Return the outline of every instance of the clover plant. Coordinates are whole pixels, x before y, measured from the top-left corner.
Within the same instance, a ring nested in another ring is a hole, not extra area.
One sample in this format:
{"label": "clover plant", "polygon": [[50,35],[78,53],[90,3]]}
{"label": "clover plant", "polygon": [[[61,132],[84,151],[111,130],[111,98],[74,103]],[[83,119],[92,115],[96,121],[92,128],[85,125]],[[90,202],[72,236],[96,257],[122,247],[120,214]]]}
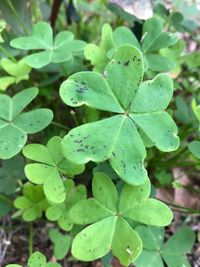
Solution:
{"label": "clover plant", "polygon": [[[15,267],[54,267],[84,265],[151,267],[188,267],[197,265],[198,246],[195,242],[195,232],[198,232],[198,210],[200,142],[200,108],[199,79],[200,54],[198,50],[199,32],[193,28],[198,25],[197,7],[190,9],[188,5],[170,3],[170,9],[159,1],[146,1],[143,13],[148,2],[150,7],[151,18],[143,20],[137,17],[140,12],[136,1],[44,1],[0,1],[0,53],[0,222],[0,266]],[[177,213],[173,220],[172,210]],[[97,34],[102,29],[101,37]]]}
{"label": "clover plant", "polygon": [[42,213],[46,210],[48,206],[48,202],[46,200],[43,190],[42,186],[38,185],[35,185],[28,183],[24,185],[23,190],[23,195],[16,198],[14,204],[16,208],[20,210],[20,212],[16,214],[15,218],[18,215],[22,215],[22,218],[26,221],[33,221],[37,218],[41,218],[42,217]]}
{"label": "clover plant", "polygon": [[33,68],[41,68],[51,63],[61,63],[65,62],[69,60],[73,57],[73,54],[82,51],[85,45],[85,42],[81,40],[74,40],[74,34],[68,31],[64,31],[60,32],[56,35],[55,40],[53,40],[53,32],[51,27],[48,23],[44,22],[39,22],[33,26],[33,31],[32,36],[23,37],[19,37],[11,41],[11,45],[12,47],[24,50],[44,50],[24,57],[24,62]]}
{"label": "clover plant", "polygon": [[194,243],[195,237],[194,232],[188,227],[182,227],[172,236],[164,244],[164,229],[156,227],[148,226],[139,226],[135,229],[140,236],[143,242],[143,249],[142,253],[135,263],[136,267],[164,267],[164,261],[168,267],[178,267],[183,266],[187,267],[191,266],[188,261],[186,257],[186,253],[192,249]]}
{"label": "clover plant", "polygon": [[46,217],[51,221],[57,221],[60,228],[66,231],[68,231],[72,229],[73,225],[73,220],[70,218],[69,213],[72,207],[78,202],[86,198],[86,190],[85,186],[81,185],[79,185],[75,187],[74,182],[69,179],[63,182],[66,190],[66,194],[65,201],[62,203],[57,205],[53,204],[46,210]]}
{"label": "clover plant", "polygon": [[63,181],[63,175],[71,177],[78,174],[82,173],[84,169],[84,165],[78,164],[80,165],[75,164],[69,160],[64,157],[61,147],[61,143],[62,139],[57,136],[53,136],[48,142],[46,146],[39,144],[29,144],[23,149],[23,153],[25,157],[38,162],[36,163],[30,163],[25,166],[25,172],[28,179],[32,182],[36,184],[42,184],[44,189],[44,193],[49,200],[54,203],[61,203],[65,200],[66,194],[66,190]]}
{"label": "clover plant", "polygon": [[53,252],[54,250],[54,256],[59,260],[64,258],[68,252],[69,249],[71,244],[71,237],[68,235],[64,235],[60,233],[57,229],[53,228],[49,231],[50,240],[52,241],[52,242],[54,246]]}
{"label": "clover plant", "polygon": [[172,97],[173,91],[173,83],[169,76],[165,74],[159,74],[152,80],[142,82],[144,70],[143,58],[141,53],[137,48],[126,45],[118,48],[109,64],[105,67],[105,77],[95,72],[83,72],[77,73],[69,77],[61,86],[60,91],[60,95],[63,101],[68,105],[75,107],[85,104],[96,109],[112,112],[110,117],[99,121],[90,123],[74,128],[64,137],[62,145],[65,156],[74,162],[79,164],[83,164],[89,161],[99,162],[108,160],[114,169],[122,179],[130,184],[142,184],[147,178],[147,173],[144,167],[144,160],[146,156],[145,146],[139,133],[138,128],[142,129],[155,146],[162,151],[172,151],[177,149],[179,145],[179,139],[177,136],[177,129],[176,125],[169,114],[165,111]]}
{"label": "clover plant", "polygon": [[125,184],[120,195],[118,193],[113,183],[109,177],[102,173],[95,173],[93,180],[92,189],[94,198],[90,198],[79,202],[70,210],[71,219],[77,224],[81,224],[85,225],[90,224],[75,237],[72,244],[72,255],[81,260],[88,261],[99,258],[105,255],[111,250],[114,255],[118,258],[123,265],[128,266],[132,260],[135,260],[141,252],[142,244],[140,237],[129,224],[127,219],[150,225],[163,226],[170,224],[173,216],[171,211],[166,205],[159,201],[151,198],[149,198],[150,192],[150,184],[149,180],[139,186],[133,186]]}
{"label": "clover plant", "polygon": [[[29,258],[27,265],[29,267],[37,267],[35,266],[42,267],[60,267],[62,266],[58,263],[52,262],[47,262],[46,258],[41,252],[37,251],[33,253]],[[16,264],[8,264],[10,265],[6,265],[6,267],[22,267],[22,265]]]}
{"label": "clover plant", "polygon": [[166,56],[161,55],[159,52],[160,49],[165,48],[171,46],[177,42],[177,36],[168,32],[163,32],[163,25],[161,20],[157,17],[153,17],[145,21],[143,28],[142,38],[140,43],[132,32],[127,27],[121,26],[117,28],[113,31],[109,24],[105,24],[102,29],[102,33],[101,40],[99,46],[92,44],[88,44],[85,48],[85,55],[87,59],[91,61],[94,66],[94,70],[102,72],[109,61],[111,57],[113,52],[120,46],[129,44],[134,46],[141,50],[143,53],[145,65],[145,70],[150,69],[154,71],[164,71],[171,70],[174,65],[173,61]]}
{"label": "clover plant", "polygon": [[8,159],[14,156],[20,152],[24,146],[27,141],[27,135],[36,133],[42,130],[49,125],[52,120],[53,116],[53,112],[49,109],[42,108],[29,111],[30,112],[22,112],[31,101],[37,96],[38,92],[37,88],[32,87],[24,90],[18,93],[12,97],[6,95],[0,94],[0,159]]}

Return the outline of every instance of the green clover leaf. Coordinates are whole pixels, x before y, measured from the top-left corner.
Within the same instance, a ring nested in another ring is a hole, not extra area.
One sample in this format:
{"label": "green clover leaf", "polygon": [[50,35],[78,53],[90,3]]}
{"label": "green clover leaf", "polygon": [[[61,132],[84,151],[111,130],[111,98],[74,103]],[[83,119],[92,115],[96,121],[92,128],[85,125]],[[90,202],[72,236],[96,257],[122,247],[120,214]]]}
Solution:
{"label": "green clover leaf", "polygon": [[[30,257],[29,258],[27,266],[30,267],[60,267],[62,266],[58,263],[52,262],[48,262],[48,264],[46,258],[41,252],[37,251],[33,253],[32,253]],[[21,265],[15,264],[8,264],[10,265],[6,265],[6,267],[22,267]]]}
{"label": "green clover leaf", "polygon": [[0,90],[6,91],[5,90],[12,84],[18,84],[20,81],[29,79],[29,74],[31,70],[31,68],[22,60],[19,61],[15,63],[10,60],[6,58],[3,58],[1,61],[1,65],[4,71],[5,71],[11,76],[4,76],[0,78]]}
{"label": "green clover leaf", "polygon": [[28,183],[24,185],[23,190],[23,196],[18,196],[14,202],[15,207],[20,210],[20,212],[15,214],[14,216],[21,214],[22,214],[22,218],[26,221],[33,221],[38,218],[42,217],[42,212],[46,210],[49,204],[47,203],[43,190],[42,186],[38,185],[35,185]]}
{"label": "green clover leaf", "polygon": [[72,229],[73,225],[73,220],[70,218],[69,213],[72,207],[78,202],[82,200],[86,199],[87,193],[85,186],[81,185],[79,185],[75,187],[74,182],[69,179],[63,182],[66,190],[66,195],[64,203],[59,204],[57,205],[53,204],[48,208],[46,212],[46,216],[49,220],[53,221],[57,221],[60,228],[66,231],[70,231]]}
{"label": "green clover leaf", "polygon": [[24,160],[21,156],[17,156],[12,159],[2,161],[2,165],[0,169],[0,193],[2,193],[6,195],[10,195],[14,194],[18,186],[18,181],[23,180],[27,179],[26,178],[24,174]]}
{"label": "green clover leaf", "polygon": [[189,151],[191,152],[193,156],[199,159],[200,159],[200,141],[193,141],[189,143],[188,146]]}
{"label": "green clover leaf", "polygon": [[49,125],[53,117],[53,112],[48,109],[38,109],[32,110],[28,112],[22,112],[25,107],[37,96],[38,92],[38,88],[29,88],[18,93],[12,98],[6,95],[0,95],[0,159],[8,159],[14,156],[20,152],[24,146],[27,140],[27,134],[31,134],[36,133],[42,130]]}
{"label": "green clover leaf", "polygon": [[114,255],[119,258],[120,262],[126,266],[130,264],[132,260],[136,259],[141,252],[142,247],[142,243],[138,235],[128,223],[127,218],[141,223],[160,226],[168,225],[171,221],[173,216],[171,210],[164,204],[157,200],[149,198],[150,192],[150,183],[148,179],[142,186],[132,186],[125,184],[119,197],[113,182],[109,177],[102,173],[95,173],[92,188],[94,198],[90,198],[79,202],[70,210],[70,215],[75,224],[90,224],[75,237],[72,244],[72,252],[73,256],[80,260],[87,261],[93,260],[104,256],[111,250]]}
{"label": "green clover leaf", "polygon": [[133,33],[126,27],[122,26],[118,27],[113,31],[109,24],[105,24],[102,29],[102,33],[101,40],[99,46],[94,44],[90,44],[86,45],[84,52],[87,59],[91,61],[94,66],[94,70],[98,72],[102,72],[109,61],[113,53],[119,46],[126,45],[131,45],[136,47],[141,50],[144,56],[145,70],[149,68],[150,69],[156,71],[168,71],[174,66],[174,62],[168,58],[160,54],[160,49],[169,47],[177,42],[177,36],[167,32],[163,32],[163,25],[160,19],[156,17],[152,17],[144,22],[143,29],[143,36],[140,44],[137,39]]}
{"label": "green clover leaf", "polygon": [[195,240],[195,236],[193,231],[188,227],[183,227],[178,230],[173,236],[169,238],[167,242],[163,243],[164,239],[164,229],[162,228],[146,226],[137,226],[136,230],[140,236],[143,242],[143,250],[140,256],[134,263],[137,267],[164,267],[163,259],[168,267],[176,267],[185,266],[189,267],[191,266],[188,261],[186,255],[191,250]]}
{"label": "green clover leaf", "polygon": [[44,51],[36,53],[29,55],[24,58],[25,63],[34,68],[40,68],[45,66],[52,62],[53,63],[60,63],[65,62],[69,60],[73,57],[73,53],[78,53],[76,52],[82,51],[85,45],[85,42],[80,40],[74,40],[74,36],[70,31],[65,31],[59,32],[56,36],[54,41],[53,38],[53,32],[51,27],[48,23],[44,22],[39,22],[33,26],[33,32],[32,36],[24,37],[20,37],[15,39],[11,41],[10,45],[15,48],[26,50],[44,50]]}
{"label": "green clover leaf", "polygon": [[67,254],[71,244],[71,237],[68,235],[64,235],[60,233],[57,229],[53,228],[54,229],[50,229],[49,234],[50,238],[54,245],[54,256],[59,260],[64,258]]}
{"label": "green clover leaf", "polygon": [[72,177],[83,172],[84,170],[84,165],[79,165],[72,162],[66,159],[63,154],[61,147],[61,143],[62,139],[57,136],[53,136],[48,142],[46,146],[39,144],[30,144],[24,147],[23,152],[24,156],[34,161],[36,161],[39,163],[30,163],[25,166],[25,171],[26,175],[30,181],[36,184],[43,184],[44,192],[48,200],[54,203],[61,203],[65,200],[66,192],[62,177],[62,175],[66,175]]}
{"label": "green clover leaf", "polygon": [[121,46],[116,51],[113,58],[107,66],[105,72],[106,78],[95,72],[83,72],[77,73],[71,76],[61,85],[60,92],[60,96],[65,103],[70,106],[77,107],[84,104],[97,109],[109,111],[117,114],[103,120],[86,124],[73,129],[63,138],[63,149],[65,156],[74,162],[81,164],[87,163],[89,161],[100,162],[108,159],[113,168],[122,179],[128,183],[133,184],[142,184],[147,178],[147,173],[143,164],[146,153],[145,146],[138,131],[138,128],[142,130],[156,147],[162,151],[171,151],[177,149],[179,142],[177,135],[177,128],[174,122],[168,113],[163,110],[167,108],[173,93],[173,83],[167,74],[158,74],[153,80],[142,82],[144,70],[142,55],[137,48],[130,46]]}

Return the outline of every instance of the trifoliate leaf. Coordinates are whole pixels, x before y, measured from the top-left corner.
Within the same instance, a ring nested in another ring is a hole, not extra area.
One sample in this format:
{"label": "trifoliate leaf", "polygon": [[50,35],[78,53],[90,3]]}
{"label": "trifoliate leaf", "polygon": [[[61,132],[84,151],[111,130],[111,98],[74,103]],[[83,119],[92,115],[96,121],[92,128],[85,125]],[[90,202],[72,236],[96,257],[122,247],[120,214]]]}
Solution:
{"label": "trifoliate leaf", "polygon": [[28,112],[22,112],[25,107],[37,96],[38,92],[38,88],[29,88],[18,93],[12,98],[6,95],[0,95],[0,158],[4,159],[8,159],[14,156],[20,152],[24,146],[27,140],[27,135],[39,132],[49,125],[53,117],[53,114],[51,110],[42,108],[33,110]]}
{"label": "trifoliate leaf", "polygon": [[68,235],[64,235],[60,233],[57,229],[54,228],[50,230],[49,233],[50,238],[54,245],[54,256],[59,260],[64,258],[68,252],[69,249],[71,244],[71,237]]}
{"label": "trifoliate leaf", "polygon": [[52,221],[57,221],[59,226],[64,230],[67,231],[71,230],[73,226],[73,220],[70,218],[69,213],[72,207],[78,202],[86,198],[86,188],[82,185],[76,186],[75,188],[74,183],[72,180],[68,179],[69,180],[64,181],[65,190],[66,190],[65,202],[57,205],[53,204],[47,209],[46,214],[47,218]]}
{"label": "trifoliate leaf", "polygon": [[143,163],[146,155],[145,146],[138,131],[138,127],[143,131],[153,144],[162,151],[169,151],[176,150],[179,145],[179,139],[177,136],[177,129],[176,125],[168,113],[164,111],[167,107],[172,97],[173,91],[173,83],[169,76],[165,74],[159,74],[151,81],[142,82],[144,70],[143,58],[139,50],[131,46],[126,45],[118,48],[114,54],[113,58],[107,66],[105,72],[105,77],[93,72],[81,72],[73,75],[61,85],[60,91],[60,95],[64,102],[69,105],[75,107],[85,104],[91,107],[116,113],[112,116],[103,120],[86,124],[73,129],[63,138],[63,147],[64,155],[75,163],[83,164],[89,161],[100,162],[108,160],[118,175],[125,181],[130,184],[142,184],[147,178],[147,174]]}
{"label": "trifoliate leaf", "polygon": [[191,250],[195,239],[195,236],[192,230],[188,227],[183,227],[178,230],[172,237],[170,237],[166,243],[163,243],[164,239],[164,229],[156,227],[148,226],[137,226],[136,230],[143,242],[143,250],[140,256],[133,264],[137,267],[147,267],[145,266],[152,267],[163,267],[165,262],[168,267],[175,267],[184,266],[191,267],[186,257],[186,253]]}
{"label": "trifoliate leaf", "polygon": [[14,204],[17,209],[21,210],[21,212],[22,216],[25,221],[33,221],[38,218],[42,217],[42,212],[46,210],[49,205],[48,204],[45,197],[42,186],[38,185],[34,185],[29,183],[24,185],[23,190],[23,195],[16,198]]}
{"label": "trifoliate leaf", "polygon": [[48,23],[44,22],[39,22],[33,26],[33,31],[32,36],[24,37],[20,37],[13,40],[10,43],[12,47],[24,50],[44,50],[44,51],[36,53],[29,55],[24,58],[24,62],[30,66],[34,68],[40,68],[45,66],[52,62],[53,63],[60,63],[65,62],[69,60],[73,57],[73,54],[83,50],[85,46],[85,42],[80,40],[74,40],[74,36],[70,31],[65,31],[59,32],[56,36],[54,41],[53,38],[53,32],[51,27]]}
{"label": "trifoliate leaf", "polygon": [[53,136],[48,142],[46,146],[39,144],[30,144],[26,146],[23,150],[23,154],[28,158],[35,161],[40,163],[31,163],[26,165],[25,170],[26,175],[30,181],[36,184],[43,184],[44,192],[46,196],[51,202],[56,203],[62,203],[65,199],[66,195],[66,191],[64,186],[63,181],[62,175],[66,175],[72,177],[75,175],[82,173],[84,169],[84,165],[78,165],[66,159],[63,154],[61,147],[61,143],[62,139],[57,136]]}
{"label": "trifoliate leaf", "polygon": [[179,266],[190,266],[187,259],[186,254],[187,253],[192,249],[195,239],[195,235],[193,231],[188,227],[182,227],[165,243],[162,249],[162,255],[168,267]]}
{"label": "trifoliate leaf", "polygon": [[[105,256],[111,249],[114,256],[119,258],[121,264],[127,266],[141,254],[142,244],[138,235],[129,224],[126,218],[129,218],[143,223],[162,226],[170,223],[172,219],[172,212],[167,206],[158,200],[149,198],[150,192],[150,184],[149,180],[145,184],[138,186],[125,185],[119,197],[119,204],[117,201],[116,190],[112,181],[108,182],[109,177],[104,174],[99,173],[95,173],[92,186],[94,198],[90,198],[79,202],[70,209],[70,218],[77,224],[91,224],[81,231],[74,239],[72,245],[72,253],[78,260],[90,261]],[[104,201],[106,200],[104,196],[109,192],[108,202]]]}

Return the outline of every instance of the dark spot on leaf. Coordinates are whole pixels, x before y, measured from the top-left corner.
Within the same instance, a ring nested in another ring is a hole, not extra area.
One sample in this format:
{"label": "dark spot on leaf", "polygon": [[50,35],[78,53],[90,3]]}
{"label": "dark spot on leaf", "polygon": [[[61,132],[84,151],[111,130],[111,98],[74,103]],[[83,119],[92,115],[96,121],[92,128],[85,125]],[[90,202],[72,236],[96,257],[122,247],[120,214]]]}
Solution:
{"label": "dark spot on leaf", "polygon": [[84,141],[81,139],[77,140],[79,139],[75,140],[74,139],[74,143],[82,143]]}
{"label": "dark spot on leaf", "polygon": [[125,67],[129,65],[130,61],[128,59],[125,63],[124,61],[124,65]]}
{"label": "dark spot on leaf", "polygon": [[78,152],[85,152],[85,150],[80,148],[80,149],[75,150]]}

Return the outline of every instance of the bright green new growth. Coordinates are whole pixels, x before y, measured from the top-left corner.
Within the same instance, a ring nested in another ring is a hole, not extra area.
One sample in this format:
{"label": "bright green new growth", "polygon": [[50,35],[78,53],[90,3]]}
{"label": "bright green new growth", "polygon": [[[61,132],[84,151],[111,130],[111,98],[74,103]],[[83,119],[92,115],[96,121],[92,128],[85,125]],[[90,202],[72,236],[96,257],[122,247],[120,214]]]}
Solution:
{"label": "bright green new growth", "polygon": [[[60,267],[62,266],[58,263],[50,262],[47,263],[46,257],[40,252],[37,251],[33,253],[29,258],[28,263],[28,267]],[[6,265],[6,267],[22,267],[21,265],[15,264],[8,264],[10,265]]]}
{"label": "bright green new growth", "polygon": [[149,198],[150,192],[150,183],[148,179],[143,185],[137,186],[132,186],[125,184],[119,197],[113,182],[109,177],[101,173],[95,173],[92,188],[94,198],[90,198],[79,202],[70,210],[70,215],[75,224],[90,224],[75,237],[72,244],[72,252],[73,256],[80,260],[87,261],[93,260],[106,255],[111,249],[114,256],[118,257],[122,265],[127,266],[138,257],[142,249],[142,243],[139,236],[137,234],[129,224],[127,218],[141,223],[159,226],[164,226],[170,224],[173,216],[171,211],[166,205],[159,201],[151,198]]}
{"label": "bright green new growth", "polygon": [[172,97],[173,91],[173,83],[169,76],[165,74],[158,74],[153,80],[142,82],[144,70],[142,55],[138,49],[129,45],[119,47],[114,54],[113,58],[107,66],[103,76],[95,72],[83,72],[77,73],[71,76],[61,85],[60,92],[60,96],[65,103],[70,106],[77,107],[85,104],[91,107],[98,109],[112,112],[117,114],[103,120],[86,124],[73,129],[63,138],[63,150],[66,157],[76,163],[83,164],[89,161],[100,162],[108,160],[113,168],[122,179],[128,183],[136,185],[144,183],[147,178],[147,173],[143,164],[146,154],[145,146],[139,133],[138,128],[142,130],[156,147],[162,151],[171,151],[177,149],[179,145],[178,131],[176,125],[169,114],[164,111],[167,107]]}
{"label": "bright green new growth", "polygon": [[3,43],[4,41],[1,35],[2,31],[6,28],[6,22],[5,21],[1,19],[0,22],[0,43]]}
{"label": "bright green new growth", "polygon": [[27,158],[38,162],[25,165],[25,172],[28,179],[32,182],[36,184],[42,184],[47,199],[54,203],[61,203],[65,200],[66,194],[66,190],[63,181],[62,175],[72,177],[83,172],[84,170],[84,165],[78,165],[65,158],[62,151],[61,147],[61,143],[62,139],[57,136],[53,136],[48,142],[46,146],[39,144],[30,144],[23,148],[23,155]]}
{"label": "bright green new growth", "polygon": [[49,234],[50,238],[54,245],[54,250],[53,248],[54,254],[54,256],[59,260],[64,258],[67,254],[71,244],[71,237],[68,235],[64,235],[60,233],[57,229],[53,228],[54,229],[50,229]]}
{"label": "bright green new growth", "polygon": [[23,196],[18,196],[14,202],[15,207],[21,211],[14,216],[18,215],[22,215],[22,218],[26,221],[33,221],[38,218],[42,217],[42,212],[46,210],[49,205],[46,200],[43,190],[42,186],[38,185],[34,185],[29,183],[23,186]]}
{"label": "bright green new growth", "polygon": [[70,231],[72,229],[73,225],[73,220],[70,218],[69,213],[72,207],[77,203],[82,200],[86,199],[87,195],[87,192],[85,186],[81,185],[79,185],[75,187],[74,183],[72,180],[68,179],[69,180],[64,181],[65,191],[66,189],[66,195],[64,203],[62,203],[58,205],[53,205],[53,204],[47,209],[46,213],[46,217],[51,221],[57,221],[60,228],[66,231]]}
{"label": "bright green new growth", "polygon": [[34,68],[40,68],[45,66],[51,63],[60,63],[65,62],[73,58],[73,54],[79,52],[83,50],[85,46],[85,42],[80,40],[74,40],[74,34],[68,31],[64,31],[60,32],[56,35],[55,40],[53,40],[53,32],[51,27],[48,23],[44,22],[39,22],[33,26],[33,32],[32,36],[24,37],[20,37],[15,39],[11,41],[10,45],[15,48],[26,50],[44,50],[44,51],[36,53],[29,55],[24,58],[25,63]]}
{"label": "bright green new growth", "polygon": [[27,134],[33,134],[38,132],[42,130],[49,125],[52,120],[53,116],[53,112],[49,109],[38,109],[32,110],[28,112],[22,112],[31,101],[37,96],[38,92],[37,88],[33,87],[22,91],[18,93],[12,98],[6,95],[1,94],[0,97],[0,159],[8,159],[14,156],[20,152],[24,146],[27,140]]}
{"label": "bright green new growth", "polygon": [[23,159],[21,156],[17,156],[12,159],[3,161],[2,160],[0,171],[0,193],[2,193],[6,195],[11,195],[15,193],[16,189],[18,186],[18,181],[21,181],[26,179],[25,175],[24,174],[24,164],[25,164]]}
{"label": "bright green new growth", "polygon": [[164,235],[164,230],[163,228],[139,226],[136,229],[136,230],[140,236],[143,242],[143,250],[139,258],[133,263],[138,267],[164,267],[163,259],[168,267],[178,267],[182,266],[189,267],[191,266],[188,261],[186,255],[191,250],[195,240],[195,235],[193,231],[188,227],[183,227],[178,230],[166,243],[163,243]]}
{"label": "bright green new growth", "polygon": [[6,91],[5,90],[12,84],[18,84],[20,81],[29,79],[29,74],[31,70],[31,68],[23,61],[25,60],[21,60],[16,63],[6,58],[3,58],[1,61],[1,65],[4,71],[8,73],[11,76],[4,76],[0,78],[0,90]]}
{"label": "bright green new growth", "polygon": [[170,46],[177,42],[177,37],[170,33],[163,31],[163,24],[159,18],[154,17],[149,19],[144,22],[143,31],[143,36],[140,45],[135,35],[131,31],[131,30],[123,26],[118,27],[113,31],[109,24],[105,24],[102,29],[102,33],[101,40],[99,46],[92,44],[88,44],[85,48],[84,52],[87,59],[91,61],[94,66],[94,71],[102,72],[107,64],[110,60],[113,53],[119,46],[126,45],[130,45],[134,46],[138,48],[143,52],[145,65],[145,70],[150,69],[156,71],[165,71],[170,70],[173,66],[173,62],[169,59],[159,53],[159,50]]}
{"label": "bright green new growth", "polygon": [[[192,108],[193,112],[195,115],[199,123],[200,123],[200,105],[197,104],[195,99],[193,99],[192,102]],[[200,126],[199,127],[200,129]]]}

